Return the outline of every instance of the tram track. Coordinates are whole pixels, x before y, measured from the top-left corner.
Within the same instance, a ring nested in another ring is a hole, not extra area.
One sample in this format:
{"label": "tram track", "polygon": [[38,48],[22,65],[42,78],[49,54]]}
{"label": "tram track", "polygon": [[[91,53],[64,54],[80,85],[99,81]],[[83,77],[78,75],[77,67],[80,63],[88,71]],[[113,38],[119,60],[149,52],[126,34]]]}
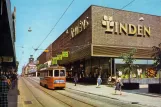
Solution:
{"label": "tram track", "polygon": [[[76,106],[78,105],[73,105],[74,103],[72,102],[77,102],[74,104],[78,104],[80,107],[82,104],[82,107],[98,107],[95,105],[90,103],[86,103],[89,101],[86,102],[72,97],[68,95],[65,95],[56,91],[50,90],[42,87],[38,84],[39,83],[35,81],[33,80],[32,82],[31,79],[28,79],[24,78],[31,83],[31,84],[35,86],[35,88],[36,88],[42,91],[46,94],[55,99],[69,106],[70,107]],[[64,100],[67,99],[68,99],[68,101]],[[33,84],[33,81],[35,82]],[[62,98],[65,97],[67,98]]]}
{"label": "tram track", "polygon": [[[121,101],[117,99],[113,98],[110,98],[98,95],[85,92],[77,90],[73,90],[69,88],[64,89],[66,90],[54,90],[54,92],[61,94],[61,95],[69,97],[76,100],[80,101],[84,103],[84,102],[88,101],[86,102],[90,102],[89,100],[92,100],[96,102],[100,102],[105,104],[114,106],[115,107],[115,106],[124,107],[130,106],[131,107],[139,107],[144,106],[146,105],[136,104],[134,105],[128,102]],[[77,96],[82,97],[82,99],[90,99],[87,101],[87,100],[85,101],[79,100],[77,99],[81,99],[76,97]],[[38,81],[31,78],[28,80],[31,80],[32,79],[35,83],[39,85],[39,82]],[[99,105],[96,104],[96,105],[91,104],[93,105],[90,104],[90,105],[95,107]],[[73,96],[77,98],[75,98],[71,97]],[[85,103],[88,104],[90,103]]]}
{"label": "tram track", "polygon": [[42,104],[44,103],[41,103],[41,100],[40,102],[34,94],[32,90],[28,87],[26,82],[22,79],[22,80],[24,84],[27,88],[32,94],[35,99],[42,107],[46,107],[46,106]]}

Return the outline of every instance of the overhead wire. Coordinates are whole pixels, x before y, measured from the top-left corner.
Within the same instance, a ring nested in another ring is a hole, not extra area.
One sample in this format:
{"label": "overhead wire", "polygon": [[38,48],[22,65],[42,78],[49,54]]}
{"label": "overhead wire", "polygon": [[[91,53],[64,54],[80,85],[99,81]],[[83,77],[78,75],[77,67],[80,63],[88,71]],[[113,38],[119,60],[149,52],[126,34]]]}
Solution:
{"label": "overhead wire", "polygon": [[[58,20],[54,26],[51,30],[43,40],[39,45],[36,49],[35,47],[35,50],[33,54],[33,56],[38,49],[39,51],[39,48],[47,38],[55,28],[60,21],[61,19],[67,11],[74,1],[75,0],[72,0],[70,4],[68,6],[64,12]],[[121,8],[122,9],[126,8],[128,6],[134,2],[136,0],[133,0]],[[120,11],[120,10],[119,9],[119,11]]]}
{"label": "overhead wire", "polygon": [[35,53],[43,43],[48,37],[55,28],[65,14],[70,7],[73,3],[75,0],[72,0],[71,2],[65,10],[58,20],[50,31],[42,41],[38,46],[39,47],[35,48],[35,50],[33,54],[34,56]]}
{"label": "overhead wire", "polygon": [[[73,3],[75,0],[72,0],[71,2],[65,10],[58,20],[50,31],[45,37],[42,41],[38,46],[38,47],[34,49],[34,51],[33,56],[37,50],[42,50],[44,49],[39,49],[40,47],[48,37],[52,32],[60,21],[70,7]],[[121,10],[125,8],[134,2],[136,0],[133,0],[121,8]],[[120,10],[119,9],[119,11],[120,11]],[[117,12],[116,11],[116,13],[117,13]]]}
{"label": "overhead wire", "polygon": [[117,13],[127,7],[135,1],[136,0],[133,0],[131,1],[127,4],[118,10],[116,11],[118,12],[113,13],[113,15]]}

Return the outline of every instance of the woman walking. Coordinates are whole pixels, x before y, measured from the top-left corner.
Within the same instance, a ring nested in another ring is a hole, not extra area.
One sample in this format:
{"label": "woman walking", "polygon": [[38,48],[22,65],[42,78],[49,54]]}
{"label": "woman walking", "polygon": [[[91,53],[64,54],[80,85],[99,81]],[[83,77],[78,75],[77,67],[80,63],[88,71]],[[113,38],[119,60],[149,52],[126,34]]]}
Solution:
{"label": "woman walking", "polygon": [[98,76],[97,81],[97,87],[99,87],[101,85],[102,81],[101,76]]}
{"label": "woman walking", "polygon": [[120,95],[122,95],[121,88],[122,84],[120,79],[117,79],[115,85],[115,95],[118,89],[119,92],[120,90]]}

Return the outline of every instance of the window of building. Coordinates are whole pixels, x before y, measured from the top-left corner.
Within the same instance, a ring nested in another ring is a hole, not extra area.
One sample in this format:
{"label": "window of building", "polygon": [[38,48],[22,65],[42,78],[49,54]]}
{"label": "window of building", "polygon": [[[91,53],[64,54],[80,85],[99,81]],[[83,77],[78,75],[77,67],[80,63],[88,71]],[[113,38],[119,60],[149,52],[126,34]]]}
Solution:
{"label": "window of building", "polygon": [[59,70],[55,70],[54,73],[55,78],[56,77],[59,76]]}

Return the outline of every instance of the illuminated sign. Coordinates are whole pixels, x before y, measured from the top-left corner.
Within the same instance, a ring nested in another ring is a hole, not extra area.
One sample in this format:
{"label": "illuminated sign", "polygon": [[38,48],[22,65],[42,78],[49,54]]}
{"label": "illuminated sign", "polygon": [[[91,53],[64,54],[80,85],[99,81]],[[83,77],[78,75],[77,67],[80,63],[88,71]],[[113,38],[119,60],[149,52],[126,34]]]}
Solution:
{"label": "illuminated sign", "polygon": [[112,16],[108,16],[104,15],[102,22],[102,26],[106,28],[105,32],[107,33],[116,34],[120,34],[120,36],[123,32],[126,36],[127,34],[132,36],[137,35],[138,37],[142,37],[143,35],[143,37],[147,36],[149,37],[151,36],[150,27],[148,27],[141,25],[137,25],[136,27],[136,25],[124,23],[123,25],[123,23],[115,22],[114,23],[113,18]]}
{"label": "illuminated sign", "polygon": [[78,24],[74,27],[71,28],[71,38],[74,38],[76,36],[88,27],[89,23],[87,19],[89,18],[87,16],[87,18],[82,21],[81,19]]}

